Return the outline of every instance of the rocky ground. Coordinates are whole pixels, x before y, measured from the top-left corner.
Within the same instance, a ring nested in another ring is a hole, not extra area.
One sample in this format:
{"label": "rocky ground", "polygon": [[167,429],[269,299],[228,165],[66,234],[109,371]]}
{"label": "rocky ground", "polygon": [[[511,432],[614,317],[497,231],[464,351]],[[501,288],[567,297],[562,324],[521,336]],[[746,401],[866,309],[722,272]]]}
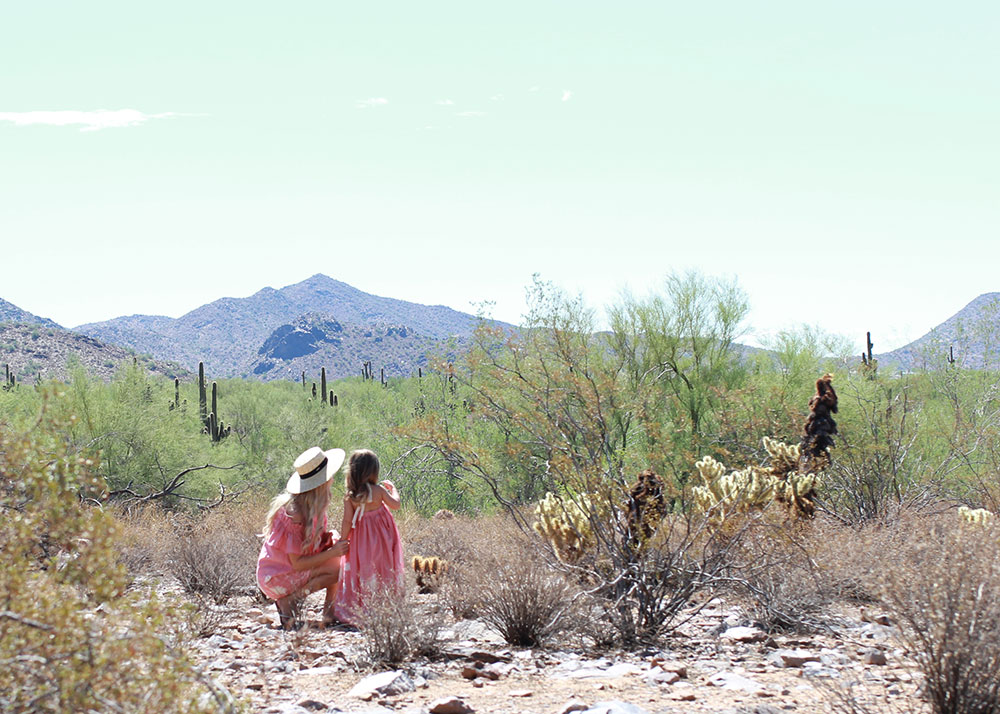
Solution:
{"label": "rocky ground", "polygon": [[[802,636],[770,636],[743,623],[738,610],[715,598],[661,648],[631,653],[511,648],[482,621],[457,621],[441,632],[439,657],[381,669],[363,666],[363,635],[347,628],[319,629],[319,595],[308,602],[307,627],[295,633],[278,630],[275,610],[247,600],[227,612],[211,636],[195,640],[195,655],[206,671],[253,711],[292,714],[307,712],[431,713],[493,712],[554,714],[575,711],[608,714],[638,714],[642,712],[727,712],[731,714],[775,714],[781,712],[884,711],[921,711],[926,708],[919,698],[919,676],[896,641],[894,625],[885,616],[856,609],[842,614],[841,624],[825,634]],[[837,708],[848,686],[856,709]]]}

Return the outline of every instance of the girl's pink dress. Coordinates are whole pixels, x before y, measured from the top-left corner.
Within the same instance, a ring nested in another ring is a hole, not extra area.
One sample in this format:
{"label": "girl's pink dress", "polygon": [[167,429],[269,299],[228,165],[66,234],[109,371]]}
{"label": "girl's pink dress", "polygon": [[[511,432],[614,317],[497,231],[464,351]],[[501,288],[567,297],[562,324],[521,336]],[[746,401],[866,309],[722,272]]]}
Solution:
{"label": "girl's pink dress", "polygon": [[[257,567],[257,580],[260,588],[268,598],[276,600],[300,590],[312,577],[312,570],[295,571],[287,554],[292,553],[308,555],[319,551],[319,545],[303,554],[302,549],[305,533],[304,524],[293,522],[284,509],[280,509],[275,516],[269,536],[265,539],[259,555]],[[327,517],[324,513],[321,523],[321,531],[327,530]],[[337,540],[339,535],[334,531],[332,539]]]}
{"label": "girl's pink dress", "polygon": [[[357,624],[365,595],[375,589],[389,587],[401,591],[404,583],[403,556],[401,540],[397,526],[388,507],[383,503],[379,508],[364,513],[364,504],[356,508],[352,528],[349,536],[350,548],[342,566],[340,586],[335,607],[335,615],[341,622]],[[368,502],[372,499],[370,488]]]}

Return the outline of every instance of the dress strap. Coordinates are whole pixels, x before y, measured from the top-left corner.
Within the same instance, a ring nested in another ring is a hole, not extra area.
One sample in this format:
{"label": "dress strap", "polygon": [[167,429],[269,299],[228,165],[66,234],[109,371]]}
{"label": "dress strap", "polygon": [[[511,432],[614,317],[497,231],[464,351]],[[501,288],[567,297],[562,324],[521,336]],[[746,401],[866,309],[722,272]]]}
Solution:
{"label": "dress strap", "polygon": [[367,499],[360,507],[356,507],[352,519],[352,530],[357,526],[364,514],[365,510],[364,506],[368,503],[372,502],[373,496],[370,484],[366,484],[367,490]]}

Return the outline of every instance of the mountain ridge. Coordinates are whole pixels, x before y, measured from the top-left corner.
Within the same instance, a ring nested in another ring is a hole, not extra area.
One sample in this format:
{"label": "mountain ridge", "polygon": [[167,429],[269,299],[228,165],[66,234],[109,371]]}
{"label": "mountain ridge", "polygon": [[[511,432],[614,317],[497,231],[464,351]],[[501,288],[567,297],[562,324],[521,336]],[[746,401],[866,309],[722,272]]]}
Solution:
{"label": "mountain ridge", "polygon": [[[386,325],[406,327],[420,343],[470,335],[481,320],[477,317],[442,305],[432,306],[372,295],[318,272],[302,281],[277,289],[268,286],[245,298],[224,297],[190,311],[178,318],[136,315],[80,325],[73,330],[101,340],[131,348],[194,369],[199,361],[211,364],[214,372],[224,377],[249,376],[260,365],[256,352],[277,328],[294,323],[305,315],[323,315],[345,325],[370,326]],[[402,363],[413,363],[413,357],[407,357]]]}

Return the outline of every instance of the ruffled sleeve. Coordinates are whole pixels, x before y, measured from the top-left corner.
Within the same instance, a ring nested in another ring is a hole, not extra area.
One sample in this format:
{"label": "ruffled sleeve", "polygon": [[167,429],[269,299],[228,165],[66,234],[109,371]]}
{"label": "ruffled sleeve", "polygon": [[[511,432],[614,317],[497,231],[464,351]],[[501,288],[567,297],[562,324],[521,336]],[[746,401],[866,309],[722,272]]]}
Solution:
{"label": "ruffled sleeve", "polygon": [[291,520],[284,511],[279,511],[273,522],[270,540],[271,548],[280,552],[287,553],[301,554],[303,541],[303,528]]}

